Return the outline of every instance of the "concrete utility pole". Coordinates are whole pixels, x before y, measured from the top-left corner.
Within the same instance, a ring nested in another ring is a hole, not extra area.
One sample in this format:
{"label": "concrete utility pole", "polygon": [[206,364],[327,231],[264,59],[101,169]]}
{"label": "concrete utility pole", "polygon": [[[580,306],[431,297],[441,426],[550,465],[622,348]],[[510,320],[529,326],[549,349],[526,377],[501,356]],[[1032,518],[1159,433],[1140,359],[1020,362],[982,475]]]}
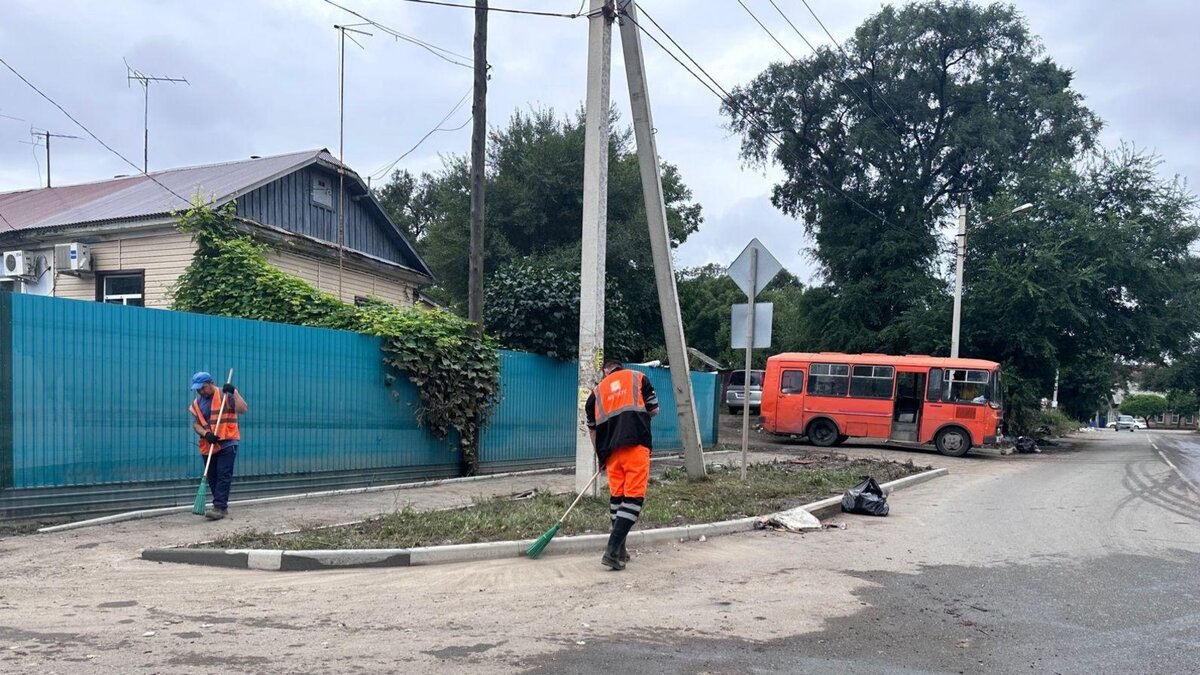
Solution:
{"label": "concrete utility pole", "polygon": [[485,187],[484,172],[486,141],[487,39],[488,0],[476,0],[475,6],[473,118],[470,177],[471,181],[469,278],[468,319],[483,326],[484,226]]}
{"label": "concrete utility pole", "polygon": [[644,198],[666,345],[668,355],[678,423],[688,476],[693,479],[705,477],[705,467],[690,375],[689,363],[679,306],[676,282],[671,257],[670,243],[649,99],[635,0],[629,0],[622,11],[632,20],[621,20],[620,28]]}
{"label": "concrete utility pole", "polygon": [[[967,212],[965,203],[960,205],[959,210],[958,232],[956,236],[957,245],[956,264],[956,276],[953,311],[951,345],[951,358],[957,358],[959,354],[962,297],[963,291],[966,244]],[[1016,214],[1033,208],[1033,203],[1024,203],[1001,215],[987,220],[975,226],[979,227],[994,223]]]}
{"label": "concrete utility pole", "polygon": [[956,236],[956,278],[953,307],[951,346],[950,358],[957,358],[959,354],[962,294],[963,288],[965,255],[966,247],[966,225],[967,211],[965,203],[959,205],[958,230]]}
{"label": "concrete utility pole", "polygon": [[[609,125],[612,25],[611,0],[591,0],[589,18],[583,200],[580,313],[578,365],[578,412],[575,479],[575,492],[582,492],[596,469],[597,460],[587,427],[585,406],[588,395],[596,383],[604,358],[606,234]],[[593,486],[593,495],[599,489]]]}

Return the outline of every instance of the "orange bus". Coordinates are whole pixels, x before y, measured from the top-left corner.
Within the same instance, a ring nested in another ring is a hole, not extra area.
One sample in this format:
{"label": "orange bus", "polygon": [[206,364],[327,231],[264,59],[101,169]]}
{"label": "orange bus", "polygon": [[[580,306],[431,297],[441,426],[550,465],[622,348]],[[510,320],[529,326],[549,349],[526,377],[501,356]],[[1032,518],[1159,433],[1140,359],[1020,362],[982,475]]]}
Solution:
{"label": "orange bus", "polygon": [[829,447],[854,437],[934,445],[943,455],[962,456],[972,448],[1001,441],[1000,425],[1003,415],[1003,393],[999,363],[983,360],[912,355],[821,353],[784,353],[768,358],[763,385],[760,419],[767,433],[805,435],[816,446]]}

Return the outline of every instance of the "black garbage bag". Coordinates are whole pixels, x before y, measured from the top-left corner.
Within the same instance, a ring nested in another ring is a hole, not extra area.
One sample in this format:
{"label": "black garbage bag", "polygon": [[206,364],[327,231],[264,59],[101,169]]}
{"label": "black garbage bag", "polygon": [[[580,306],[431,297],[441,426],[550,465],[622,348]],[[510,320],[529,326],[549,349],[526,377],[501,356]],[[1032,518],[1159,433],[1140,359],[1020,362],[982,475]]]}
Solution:
{"label": "black garbage bag", "polygon": [[884,492],[875,480],[869,476],[862,476],[859,483],[846,492],[842,499],[842,511],[850,513],[877,516],[888,516],[889,508]]}
{"label": "black garbage bag", "polygon": [[1027,454],[1036,452],[1037,444],[1031,437],[1019,436],[1014,443],[1015,450],[1019,453]]}

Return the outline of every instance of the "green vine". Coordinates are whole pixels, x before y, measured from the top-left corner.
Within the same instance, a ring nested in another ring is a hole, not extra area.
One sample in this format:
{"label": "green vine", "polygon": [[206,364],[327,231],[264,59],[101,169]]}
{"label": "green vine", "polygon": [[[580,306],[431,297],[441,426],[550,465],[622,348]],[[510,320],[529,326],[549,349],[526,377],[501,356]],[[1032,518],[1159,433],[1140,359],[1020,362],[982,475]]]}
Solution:
{"label": "green vine", "polygon": [[478,471],[478,446],[481,429],[499,392],[499,365],[495,342],[466,320],[440,310],[402,309],[382,301],[371,301],[360,307],[352,306],[272,266],[266,259],[267,248],[237,228],[233,203],[214,209],[197,202],[186,212],[177,214],[180,231],[192,235],[198,247],[191,263],[172,289],[174,310],[352,331],[379,336],[383,339],[384,363],[405,374],[418,389],[422,406],[417,412],[418,422],[441,439],[456,430],[469,475]]}

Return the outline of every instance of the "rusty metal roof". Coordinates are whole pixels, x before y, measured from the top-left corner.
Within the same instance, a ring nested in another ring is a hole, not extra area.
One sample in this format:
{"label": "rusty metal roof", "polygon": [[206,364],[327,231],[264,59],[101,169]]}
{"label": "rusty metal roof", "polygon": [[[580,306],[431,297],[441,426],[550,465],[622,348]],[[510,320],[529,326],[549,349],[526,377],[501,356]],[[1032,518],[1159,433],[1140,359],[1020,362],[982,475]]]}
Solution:
{"label": "rusty metal roof", "polygon": [[319,161],[337,166],[337,161],[327,150],[319,149],[260,158],[158,171],[150,174],[118,178],[86,184],[0,193],[0,234],[8,230],[33,230],[166,215],[189,207],[188,201],[196,196],[219,205],[304,166]]}

